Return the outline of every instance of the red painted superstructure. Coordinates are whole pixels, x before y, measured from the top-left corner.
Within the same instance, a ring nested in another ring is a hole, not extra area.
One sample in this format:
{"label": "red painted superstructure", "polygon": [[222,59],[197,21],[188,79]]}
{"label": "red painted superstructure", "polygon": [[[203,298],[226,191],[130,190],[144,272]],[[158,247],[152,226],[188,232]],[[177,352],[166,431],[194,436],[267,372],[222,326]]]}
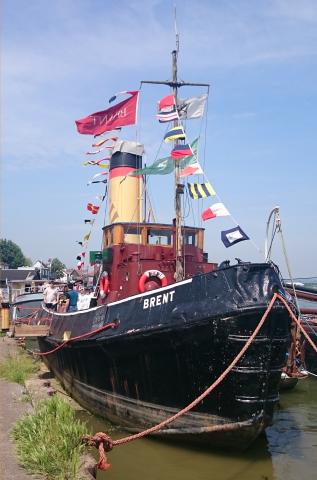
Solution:
{"label": "red painted superstructure", "polygon": [[[104,227],[103,248],[103,270],[108,272],[110,280],[110,291],[104,303],[108,303],[140,293],[139,282],[143,273],[149,270],[156,270],[165,276],[169,285],[175,282],[175,229],[174,225],[141,223],[118,223]],[[184,227],[183,233],[185,242],[183,249],[184,279],[189,278],[197,274],[210,272],[218,266],[214,263],[208,263],[207,256],[203,251],[203,240],[204,228]],[[161,287],[160,279],[153,275],[146,284],[146,291]],[[125,242],[125,236],[135,234],[139,239],[139,243],[131,243]]]}

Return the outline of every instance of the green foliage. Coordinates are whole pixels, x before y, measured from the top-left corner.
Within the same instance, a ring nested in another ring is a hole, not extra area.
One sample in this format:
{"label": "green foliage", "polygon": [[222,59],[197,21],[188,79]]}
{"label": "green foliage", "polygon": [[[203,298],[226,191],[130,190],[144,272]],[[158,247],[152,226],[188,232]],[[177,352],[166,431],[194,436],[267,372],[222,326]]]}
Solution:
{"label": "green foliage", "polygon": [[22,252],[21,248],[16,244],[10,240],[4,239],[0,239],[0,261],[8,265],[8,267],[14,269],[23,266],[30,266],[30,260],[25,257]]}
{"label": "green foliage", "polygon": [[25,261],[24,265],[27,266],[32,266],[33,262],[31,258],[27,257],[25,257]]}
{"label": "green foliage", "polygon": [[71,407],[67,402],[56,396],[55,396],[37,406],[34,414],[26,416],[16,422],[13,427],[11,432],[12,436],[16,443],[17,455],[19,460],[29,473],[43,475],[48,480],[74,480],[78,479],[78,472],[80,465],[80,456],[83,451],[84,447],[81,443],[81,438],[87,431],[87,426],[75,418],[75,413]]}
{"label": "green foliage", "polygon": [[66,267],[59,259],[55,258],[54,258],[51,263],[51,273],[53,278],[57,279],[63,277],[64,273],[63,271]]}
{"label": "green foliage", "polygon": [[39,370],[39,363],[23,352],[19,352],[6,357],[5,361],[0,363],[0,377],[13,382],[23,385],[28,378]]}

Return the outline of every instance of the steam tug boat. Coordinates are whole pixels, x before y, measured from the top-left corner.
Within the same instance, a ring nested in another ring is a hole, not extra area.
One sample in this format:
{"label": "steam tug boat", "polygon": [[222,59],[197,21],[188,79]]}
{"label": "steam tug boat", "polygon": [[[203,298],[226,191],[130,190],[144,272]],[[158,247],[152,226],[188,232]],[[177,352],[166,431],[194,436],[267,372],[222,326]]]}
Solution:
{"label": "steam tug boat", "polygon": [[[57,313],[42,308],[37,318],[50,318],[50,334],[39,338],[41,352],[48,352],[62,344],[65,338],[77,337],[93,331],[97,333],[66,343],[63,347],[43,358],[68,392],[84,407],[129,431],[136,432],[152,426],[169,417],[189,404],[216,380],[240,351],[258,324],[275,292],[283,290],[277,268],[271,263],[255,263],[238,261],[234,266],[227,261],[220,264],[210,263],[204,250],[204,229],[181,225],[179,208],[182,191],[179,179],[176,175],[176,219],[171,224],[149,223],[142,221],[140,201],[143,177],[132,174],[142,166],[143,145],[129,141],[120,141],[113,151],[110,162],[108,188],[109,224],[103,228],[103,240],[101,280],[96,307],[69,313]],[[290,318],[283,305],[276,301],[266,321],[244,356],[220,385],[195,408],[155,434],[170,439],[195,441],[223,447],[246,447],[272,422],[274,406],[277,402],[281,371],[285,364],[287,348],[290,336]],[[174,74],[173,82],[165,82],[176,91],[179,86]],[[102,331],[102,327],[113,322],[116,327]],[[104,271],[108,273],[106,285]]]}
{"label": "steam tug boat", "polygon": [[[103,229],[103,271],[109,272],[110,290],[105,300],[100,298],[96,307],[76,312],[59,314],[44,310],[38,315],[51,318],[50,336],[38,338],[41,350],[45,352],[53,349],[63,341],[65,332],[74,337],[99,328],[110,322],[116,322],[117,327],[70,343],[45,358],[49,366],[68,392],[86,408],[131,431],[137,431],[151,426],[168,417],[188,404],[207,388],[219,376],[240,350],[257,325],[274,293],[283,289],[279,276],[273,264],[240,262],[235,265],[209,263],[203,247],[204,229],[184,226],[183,231],[183,256],[185,268],[185,280],[175,282],[175,225],[142,223],[138,217],[132,222],[124,221],[134,215],[139,217],[140,178],[129,176],[124,182],[124,192],[119,193],[124,174],[140,166],[141,157],[130,153],[117,151],[111,158],[109,182],[110,214],[110,225]],[[289,315],[277,302],[262,329],[242,359],[216,391],[193,410],[158,433],[169,437],[198,440],[221,446],[247,446],[272,421],[273,409],[277,401],[281,370],[284,366],[289,336]]]}

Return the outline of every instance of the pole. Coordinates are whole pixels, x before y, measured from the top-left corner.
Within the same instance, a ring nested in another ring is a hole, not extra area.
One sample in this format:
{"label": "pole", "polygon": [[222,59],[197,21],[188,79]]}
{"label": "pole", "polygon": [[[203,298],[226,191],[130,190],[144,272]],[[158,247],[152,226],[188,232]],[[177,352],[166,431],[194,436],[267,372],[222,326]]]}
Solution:
{"label": "pole", "polygon": [[[175,159],[175,174],[174,178],[175,196],[175,254],[176,258],[175,277],[176,282],[183,280],[184,276],[182,261],[182,252],[183,246],[181,218],[181,189],[179,185],[180,177],[179,159]],[[172,60],[173,85],[173,90],[175,98],[175,103],[177,107],[177,50],[172,51]],[[174,122],[174,126],[177,126],[178,123],[176,119]],[[178,141],[174,142],[177,146]]]}

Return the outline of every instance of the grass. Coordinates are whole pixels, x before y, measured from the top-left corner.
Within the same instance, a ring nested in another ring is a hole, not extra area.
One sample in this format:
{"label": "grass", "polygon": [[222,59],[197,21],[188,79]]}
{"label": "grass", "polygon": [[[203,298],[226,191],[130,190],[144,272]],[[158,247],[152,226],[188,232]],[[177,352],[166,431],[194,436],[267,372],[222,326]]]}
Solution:
{"label": "grass", "polygon": [[9,354],[6,359],[6,360],[0,363],[0,377],[12,382],[24,385],[26,380],[33,374],[39,370],[39,362],[33,359],[28,355],[23,352],[19,352],[14,354]]}
{"label": "grass", "polygon": [[75,413],[69,403],[59,397],[55,396],[37,405],[34,414],[27,415],[15,423],[11,431],[12,437],[16,443],[17,456],[20,462],[29,473],[36,474],[44,476],[48,480],[74,480],[78,479],[78,471],[80,464],[80,456],[85,447],[81,443],[81,438],[83,434],[87,433],[87,428],[85,424],[75,418]]}

